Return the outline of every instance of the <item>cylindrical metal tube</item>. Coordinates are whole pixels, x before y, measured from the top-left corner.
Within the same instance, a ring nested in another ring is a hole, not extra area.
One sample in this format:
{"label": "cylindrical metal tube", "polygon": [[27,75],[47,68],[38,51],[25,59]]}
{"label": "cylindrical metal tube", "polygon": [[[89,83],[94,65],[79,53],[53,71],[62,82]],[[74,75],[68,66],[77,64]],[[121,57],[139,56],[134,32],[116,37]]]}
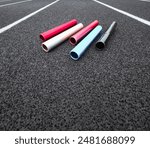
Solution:
{"label": "cylindrical metal tube", "polygon": [[69,40],[72,45],[75,45],[83,38],[92,30],[99,24],[98,20],[96,20],[94,21],[84,28],[71,37],[70,38]]}
{"label": "cylindrical metal tube", "polygon": [[46,40],[51,38],[55,36],[56,35],[57,35],[62,32],[72,27],[77,24],[77,20],[75,19],[72,20],[63,24],[52,29],[47,31],[40,34],[40,38],[44,41],[46,41]]}
{"label": "cylindrical metal tube", "polygon": [[78,60],[81,56],[86,50],[89,46],[94,40],[97,36],[102,30],[102,26],[99,25],[89,33],[76,47],[70,51],[70,55],[73,60]]}
{"label": "cylindrical metal tube", "polygon": [[56,36],[50,39],[43,43],[42,44],[41,46],[44,51],[47,52],[48,52],[52,49],[60,44],[66,40],[71,36],[77,32],[81,29],[83,28],[83,24],[81,23],[80,23],[75,26],[71,28]]}
{"label": "cylindrical metal tube", "polygon": [[114,21],[110,26],[108,29],[97,42],[96,44],[96,48],[99,49],[106,47],[105,46],[105,44],[107,40],[111,34],[113,30],[114,30],[117,25],[118,24]]}

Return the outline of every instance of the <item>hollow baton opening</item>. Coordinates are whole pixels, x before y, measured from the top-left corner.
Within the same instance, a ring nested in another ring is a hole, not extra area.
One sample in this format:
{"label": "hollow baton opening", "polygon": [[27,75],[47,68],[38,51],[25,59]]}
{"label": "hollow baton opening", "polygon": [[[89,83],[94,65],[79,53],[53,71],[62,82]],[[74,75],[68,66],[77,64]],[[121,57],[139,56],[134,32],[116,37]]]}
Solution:
{"label": "hollow baton opening", "polygon": [[79,60],[77,59],[79,58],[77,53],[72,51],[71,53],[70,51],[71,58],[75,60]]}
{"label": "hollow baton opening", "polygon": [[42,44],[42,49],[46,52],[48,52],[48,49],[46,45]]}
{"label": "hollow baton opening", "polygon": [[69,40],[72,45],[75,45],[76,43],[76,42],[75,38],[71,37],[70,38]]}
{"label": "hollow baton opening", "polygon": [[42,39],[44,42],[45,39],[40,33],[40,37],[39,35],[40,39]]}
{"label": "hollow baton opening", "polygon": [[105,44],[102,42],[97,42],[96,44],[96,48],[99,49],[101,49],[105,47]]}

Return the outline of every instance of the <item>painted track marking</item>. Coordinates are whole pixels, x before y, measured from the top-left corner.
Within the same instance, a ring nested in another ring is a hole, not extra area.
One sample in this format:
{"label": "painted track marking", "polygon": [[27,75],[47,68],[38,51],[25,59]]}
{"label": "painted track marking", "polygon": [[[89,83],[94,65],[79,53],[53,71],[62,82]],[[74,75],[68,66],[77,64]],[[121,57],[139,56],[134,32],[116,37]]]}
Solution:
{"label": "painted track marking", "polygon": [[27,2],[31,1],[33,0],[25,0],[27,1],[22,1],[11,3],[6,4],[2,5],[0,5],[0,9],[2,7],[13,5],[14,5]]}
{"label": "painted track marking", "polygon": [[43,10],[58,2],[61,0],[57,0],[41,8],[34,12],[33,12],[26,16],[8,25],[0,29],[0,34],[6,31],[15,26],[24,21],[38,13]]}
{"label": "painted track marking", "polygon": [[10,1],[12,0],[4,0],[0,1],[1,2],[5,2]]}
{"label": "painted track marking", "polygon": [[150,2],[150,0],[139,0],[145,2]]}
{"label": "painted track marking", "polygon": [[95,2],[107,7],[113,10],[125,15],[131,18],[140,22],[149,26],[150,26],[150,21],[146,20],[134,15],[119,9],[111,6],[102,2],[101,2],[97,0],[92,0]]}
{"label": "painted track marking", "polygon": [[7,2],[12,0],[3,0],[5,1],[0,1],[0,3],[3,2]]}

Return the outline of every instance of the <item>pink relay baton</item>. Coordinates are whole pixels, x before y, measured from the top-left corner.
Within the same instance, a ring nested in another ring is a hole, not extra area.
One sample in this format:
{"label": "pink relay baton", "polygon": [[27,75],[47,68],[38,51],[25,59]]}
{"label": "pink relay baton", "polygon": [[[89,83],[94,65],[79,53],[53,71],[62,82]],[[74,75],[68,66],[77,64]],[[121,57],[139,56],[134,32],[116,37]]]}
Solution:
{"label": "pink relay baton", "polygon": [[75,34],[76,35],[71,36],[69,40],[72,45],[75,45],[83,38],[92,30],[99,24],[98,20],[96,20],[94,21],[84,28]]}
{"label": "pink relay baton", "polygon": [[46,41],[46,40],[51,38],[55,36],[56,35],[57,35],[62,32],[76,25],[77,24],[77,20],[75,19],[72,20],[61,25],[47,31],[40,34],[40,38],[44,41]]}

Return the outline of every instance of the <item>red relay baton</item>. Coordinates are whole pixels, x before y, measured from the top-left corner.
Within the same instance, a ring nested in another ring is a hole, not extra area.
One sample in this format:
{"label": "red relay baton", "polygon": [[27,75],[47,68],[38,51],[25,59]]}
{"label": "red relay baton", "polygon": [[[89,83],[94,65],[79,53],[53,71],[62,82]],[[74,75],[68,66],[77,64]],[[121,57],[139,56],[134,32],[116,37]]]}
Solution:
{"label": "red relay baton", "polygon": [[40,38],[44,41],[53,37],[66,30],[72,27],[77,24],[77,20],[75,19],[72,20],[61,25],[47,31],[40,34]]}
{"label": "red relay baton", "polygon": [[71,37],[70,38],[69,40],[72,45],[75,45],[82,39],[91,31],[99,24],[98,20],[96,20],[94,21],[87,26],[85,27],[81,30]]}

